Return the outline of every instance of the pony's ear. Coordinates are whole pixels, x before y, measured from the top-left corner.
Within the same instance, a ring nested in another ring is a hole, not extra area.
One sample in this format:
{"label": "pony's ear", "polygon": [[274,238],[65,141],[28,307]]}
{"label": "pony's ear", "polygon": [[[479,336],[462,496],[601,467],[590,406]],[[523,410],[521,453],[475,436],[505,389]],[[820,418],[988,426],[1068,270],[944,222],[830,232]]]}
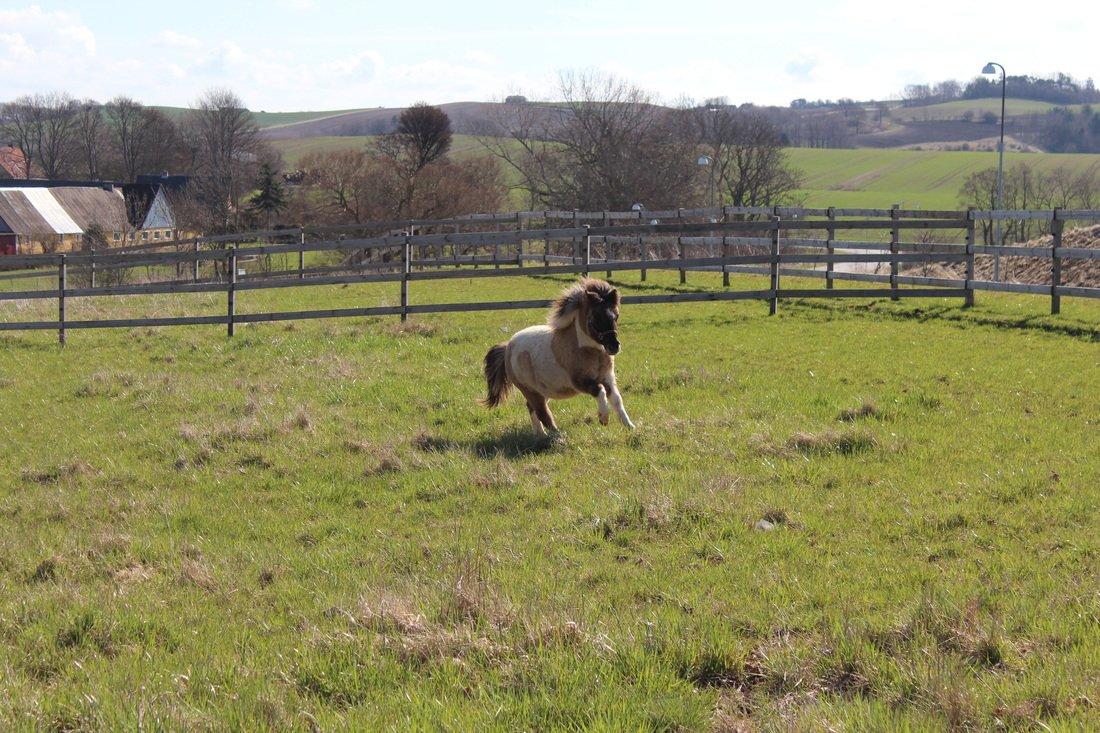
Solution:
{"label": "pony's ear", "polygon": [[598,305],[604,302],[603,296],[595,289],[589,289],[585,291],[585,295],[588,301],[591,305]]}
{"label": "pony's ear", "polygon": [[618,307],[620,303],[620,295],[618,290],[613,288],[610,292],[607,299],[611,307]]}

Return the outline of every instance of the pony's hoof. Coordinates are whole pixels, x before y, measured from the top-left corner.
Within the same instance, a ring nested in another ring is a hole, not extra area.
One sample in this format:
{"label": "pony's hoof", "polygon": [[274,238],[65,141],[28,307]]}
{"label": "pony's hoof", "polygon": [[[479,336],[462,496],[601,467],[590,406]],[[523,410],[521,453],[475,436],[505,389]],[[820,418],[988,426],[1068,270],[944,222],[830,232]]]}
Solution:
{"label": "pony's hoof", "polygon": [[608,415],[599,415],[599,421],[601,425],[605,426],[609,426],[610,416]]}

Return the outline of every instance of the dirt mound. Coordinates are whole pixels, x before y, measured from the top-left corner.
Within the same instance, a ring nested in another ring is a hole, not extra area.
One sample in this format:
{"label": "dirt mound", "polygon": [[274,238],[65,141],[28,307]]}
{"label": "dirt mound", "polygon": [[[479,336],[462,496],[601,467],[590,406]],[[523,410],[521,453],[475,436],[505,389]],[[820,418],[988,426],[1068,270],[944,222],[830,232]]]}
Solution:
{"label": "dirt mound", "polygon": [[[1043,258],[1021,256],[1001,255],[1001,280],[1007,282],[1038,284],[1051,284],[1052,260]],[[1062,258],[1061,285],[1083,287],[1100,287],[1100,259]],[[1063,233],[1062,247],[1100,249],[1100,224],[1089,227],[1070,229]],[[945,264],[935,264],[910,270],[909,274],[925,276],[961,279],[965,277],[966,266],[964,262]],[[975,256],[975,280],[993,280],[994,268],[994,256]],[[1038,247],[1051,247],[1052,237],[1047,235],[1029,241],[1019,246]]]}

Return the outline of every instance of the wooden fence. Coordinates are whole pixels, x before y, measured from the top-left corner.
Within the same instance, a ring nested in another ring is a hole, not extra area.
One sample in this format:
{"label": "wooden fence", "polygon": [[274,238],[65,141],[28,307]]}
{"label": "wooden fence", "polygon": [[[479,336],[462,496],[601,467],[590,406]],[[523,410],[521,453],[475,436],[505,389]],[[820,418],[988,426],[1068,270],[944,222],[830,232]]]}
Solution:
{"label": "wooden fence", "polygon": [[[1063,210],[1010,212],[726,207],[673,211],[589,212],[546,211],[472,216],[456,219],[383,222],[337,227],[309,227],[222,235],[125,247],[108,251],[3,257],[3,266],[37,269],[0,274],[0,279],[41,278],[44,272],[56,271],[56,288],[0,291],[0,301],[57,299],[57,321],[0,321],[0,330],[56,330],[62,344],[69,329],[189,325],[224,325],[232,337],[236,324],[316,318],[399,315],[403,321],[411,314],[548,307],[549,300],[416,304],[410,302],[410,283],[444,279],[563,274],[638,271],[644,281],[649,270],[677,270],[682,284],[690,271],[720,272],[727,288],[730,273],[767,275],[766,289],[625,296],[626,304],[765,299],[774,315],[780,300],[793,298],[960,297],[972,305],[976,289],[1049,295],[1052,313],[1058,313],[1063,296],[1100,297],[1100,288],[1063,286],[1060,279],[1063,258],[1100,258],[1100,250],[1061,246],[1065,221],[1098,221],[1100,211]],[[400,305],[248,314],[236,314],[237,292],[275,288],[385,282],[400,283]],[[225,315],[75,320],[66,317],[66,301],[74,297],[226,292]],[[975,243],[975,222],[1001,218],[1047,219],[1054,239],[1051,247],[983,246]],[[997,254],[1051,259],[1052,277],[1050,286],[975,280],[974,256]],[[174,269],[174,279],[137,284],[101,284],[104,274],[143,266]],[[929,263],[964,263],[966,277],[958,279],[902,275],[900,267]],[[243,260],[297,254],[297,268],[244,274],[239,267]],[[366,260],[306,268],[307,252],[355,253]],[[902,241],[905,231],[951,232],[961,236],[964,244]],[[823,278],[825,288],[784,288],[785,277]],[[888,264],[890,273],[838,271],[837,266]],[[838,238],[838,232],[881,233],[884,241]],[[833,288],[838,279],[883,284],[888,287]],[[73,267],[86,279],[86,286],[70,287]],[[203,264],[214,270],[209,277],[200,277]]]}

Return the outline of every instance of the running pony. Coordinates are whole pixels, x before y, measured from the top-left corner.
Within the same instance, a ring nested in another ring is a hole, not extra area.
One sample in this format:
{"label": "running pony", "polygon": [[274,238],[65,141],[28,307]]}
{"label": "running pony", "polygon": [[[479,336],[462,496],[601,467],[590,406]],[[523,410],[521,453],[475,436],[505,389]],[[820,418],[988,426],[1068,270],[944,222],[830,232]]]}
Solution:
{"label": "running pony", "polygon": [[517,332],[508,342],[493,346],[486,355],[484,370],[488,392],[483,404],[491,408],[500,405],[514,385],[524,395],[536,437],[558,429],[547,403],[548,399],[564,399],[583,393],[596,397],[600,423],[607,426],[612,406],[623,424],[631,430],[635,427],[626,411],[616,383],[613,358],[620,350],[617,329],[620,300],[618,291],[606,281],[585,278],[563,291],[551,307],[547,325],[535,325]]}

